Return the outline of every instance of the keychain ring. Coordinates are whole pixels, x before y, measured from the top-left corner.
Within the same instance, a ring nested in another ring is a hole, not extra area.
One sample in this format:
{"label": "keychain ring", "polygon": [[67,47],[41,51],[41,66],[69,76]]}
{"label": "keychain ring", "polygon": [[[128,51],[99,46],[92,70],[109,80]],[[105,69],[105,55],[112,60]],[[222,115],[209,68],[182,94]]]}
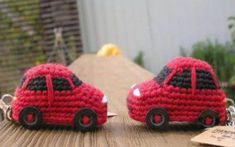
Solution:
{"label": "keychain ring", "polygon": [[13,99],[13,96],[9,94],[4,94],[1,98],[1,99],[5,104],[5,101],[4,100],[9,97],[12,99]]}
{"label": "keychain ring", "polygon": [[9,122],[10,121],[12,120],[11,114],[12,113],[11,109],[12,111],[11,106],[9,106],[6,111],[6,118]]}
{"label": "keychain ring", "polygon": [[235,105],[234,101],[230,98],[226,98],[226,102],[231,105],[229,105],[229,106],[233,105],[231,106],[235,106]]}
{"label": "keychain ring", "polygon": [[231,122],[232,118],[232,115],[229,109],[228,108],[226,109],[227,113],[227,122]]}
{"label": "keychain ring", "polygon": [[4,94],[0,99],[0,109],[2,110],[4,114],[3,113],[4,117],[3,115],[3,121],[4,119],[5,118],[10,121],[12,120],[11,115],[11,106],[7,104],[4,100],[7,98],[11,98],[12,101],[13,97],[13,96],[9,94]]}
{"label": "keychain ring", "polygon": [[226,101],[228,105],[226,109],[227,113],[227,125],[229,126],[233,126],[234,128],[235,123],[234,119],[233,121],[235,114],[235,104],[233,99],[227,98]]}

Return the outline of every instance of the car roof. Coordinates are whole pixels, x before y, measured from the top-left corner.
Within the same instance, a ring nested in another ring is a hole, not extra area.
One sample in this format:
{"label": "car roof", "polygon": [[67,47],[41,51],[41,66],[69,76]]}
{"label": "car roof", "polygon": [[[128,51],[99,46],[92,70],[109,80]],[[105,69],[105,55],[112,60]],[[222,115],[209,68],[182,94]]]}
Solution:
{"label": "car roof", "polygon": [[48,63],[44,64],[41,64],[31,68],[30,69],[26,71],[25,76],[28,77],[33,77],[43,75],[48,75],[48,74],[53,76],[66,77],[67,77],[73,74],[68,68],[63,65],[59,64]]}
{"label": "car roof", "polygon": [[171,69],[182,68],[188,68],[195,67],[197,69],[212,70],[211,66],[206,62],[202,60],[197,59],[190,57],[179,57],[175,58],[169,62],[168,61],[167,67]]}

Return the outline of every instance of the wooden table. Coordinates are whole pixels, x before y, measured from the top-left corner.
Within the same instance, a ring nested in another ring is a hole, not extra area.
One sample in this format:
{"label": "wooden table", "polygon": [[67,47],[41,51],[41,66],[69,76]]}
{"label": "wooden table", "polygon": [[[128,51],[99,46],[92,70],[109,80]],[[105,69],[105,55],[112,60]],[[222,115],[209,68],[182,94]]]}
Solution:
{"label": "wooden table", "polygon": [[132,84],[144,81],[145,80],[153,78],[153,74],[134,64],[123,57],[97,57],[94,55],[83,55],[69,66],[70,69],[84,81],[98,87],[106,94],[109,99],[108,106],[109,111],[117,113],[119,116],[109,118],[107,123],[102,128],[97,130],[94,132],[83,133],[65,129],[42,129],[38,131],[30,131],[10,122],[5,121],[0,124],[0,146],[4,147],[13,146],[31,146],[35,147],[60,146],[65,146],[70,147],[74,146],[78,147],[85,146],[87,147],[94,146],[106,147],[117,146],[123,147],[128,146],[160,146],[158,147],[175,146],[183,147],[186,146],[196,146],[200,145],[190,142],[190,138],[200,133],[202,130],[195,129],[193,125],[175,125],[171,126],[166,130],[161,132],[148,129],[146,126],[129,118],[127,113],[126,100],[126,96]]}

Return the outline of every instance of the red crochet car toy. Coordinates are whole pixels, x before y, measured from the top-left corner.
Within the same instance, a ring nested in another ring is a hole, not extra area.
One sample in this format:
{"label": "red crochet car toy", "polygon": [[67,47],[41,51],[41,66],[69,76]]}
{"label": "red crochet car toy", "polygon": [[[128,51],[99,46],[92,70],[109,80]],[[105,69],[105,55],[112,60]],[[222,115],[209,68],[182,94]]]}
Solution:
{"label": "red crochet car toy", "polygon": [[78,79],[69,69],[62,65],[54,64],[43,64],[34,67],[28,70],[25,74],[15,92],[15,97],[12,102],[12,119],[17,122],[18,122],[24,127],[30,129],[34,129],[39,127],[43,124],[56,125],[68,125],[72,126],[76,129],[82,131],[89,131],[93,129],[98,125],[101,125],[106,122],[107,118],[107,99],[104,95],[100,90],[94,88]]}
{"label": "red crochet car toy", "polygon": [[150,128],[157,129],[161,129],[167,126],[169,122],[196,122],[204,127],[211,127],[220,123],[225,122],[226,116],[226,98],[223,90],[219,87],[217,79],[212,69],[209,64],[205,62],[200,60],[187,57],[180,57],[174,59],[167,64],[157,76],[153,79],[134,86],[132,88],[129,92],[127,100],[129,112],[129,116],[133,119],[138,121],[145,122]]}

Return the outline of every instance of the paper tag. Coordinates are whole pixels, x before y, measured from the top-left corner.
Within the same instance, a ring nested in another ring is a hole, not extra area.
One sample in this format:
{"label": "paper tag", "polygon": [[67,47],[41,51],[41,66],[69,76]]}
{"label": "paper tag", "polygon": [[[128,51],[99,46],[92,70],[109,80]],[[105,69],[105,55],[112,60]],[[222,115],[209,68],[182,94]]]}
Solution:
{"label": "paper tag", "polygon": [[192,138],[191,141],[200,143],[205,144],[220,146],[233,147],[235,147],[235,128],[231,126],[218,126],[211,128],[204,132]]}
{"label": "paper tag", "polygon": [[116,113],[108,112],[107,111],[107,116],[109,117],[113,117],[118,115]]}

